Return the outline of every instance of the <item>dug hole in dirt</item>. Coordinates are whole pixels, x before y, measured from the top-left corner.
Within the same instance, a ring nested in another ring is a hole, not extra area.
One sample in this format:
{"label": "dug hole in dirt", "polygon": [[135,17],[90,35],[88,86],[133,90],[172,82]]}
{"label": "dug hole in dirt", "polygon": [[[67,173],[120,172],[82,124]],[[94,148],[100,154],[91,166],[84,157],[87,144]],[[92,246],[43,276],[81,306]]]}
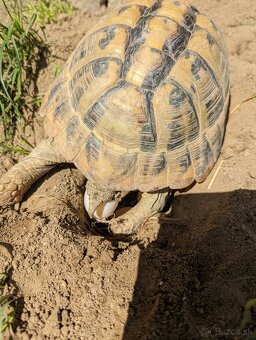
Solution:
{"label": "dug hole in dirt", "polygon": [[[11,209],[0,216],[0,272],[7,272],[9,276],[8,290],[17,297],[16,319],[14,325],[16,339],[93,339],[97,340],[132,339],[179,339],[224,338],[241,339],[252,333],[256,327],[256,314],[253,306],[249,311],[244,330],[240,329],[245,303],[256,297],[256,214],[256,101],[252,100],[241,106],[229,119],[222,153],[218,162],[206,181],[186,192],[175,194],[171,218],[151,218],[132,239],[127,241],[93,234],[85,227],[86,223],[83,212],[83,195],[85,179],[73,166],[60,166],[35,184],[25,197],[19,213]],[[211,17],[222,31],[228,46],[231,77],[231,108],[256,92],[256,1],[196,0],[192,4]],[[46,27],[47,40],[51,45],[51,55],[59,57],[58,62],[62,64],[88,29],[105,13],[106,9],[98,7],[95,12],[91,9],[76,9],[71,17],[64,16],[56,23]],[[54,77],[54,63],[47,59],[47,66],[42,69],[38,82],[39,92],[44,93]],[[43,135],[41,120],[37,116],[34,120],[35,129],[28,128],[27,137],[32,143],[39,143]],[[0,176],[13,165],[13,155],[2,155],[0,159]]]}

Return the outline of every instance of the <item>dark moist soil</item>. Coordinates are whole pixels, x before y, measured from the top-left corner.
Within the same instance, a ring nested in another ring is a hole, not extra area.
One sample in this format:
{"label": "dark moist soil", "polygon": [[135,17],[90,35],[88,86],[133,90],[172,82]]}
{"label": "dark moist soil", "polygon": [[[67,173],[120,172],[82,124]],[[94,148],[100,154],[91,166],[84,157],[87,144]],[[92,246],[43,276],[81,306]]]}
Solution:
{"label": "dark moist soil", "polygon": [[[13,327],[16,339],[93,339],[97,340],[134,339],[242,339],[256,328],[255,306],[250,309],[247,317],[243,319],[243,312],[246,302],[256,297],[256,266],[255,262],[256,246],[256,126],[255,122],[256,101],[249,101],[238,109],[229,119],[223,151],[219,161],[206,181],[186,192],[174,194],[172,215],[168,217],[152,217],[132,239],[120,239],[95,234],[87,227],[82,203],[85,180],[73,166],[61,166],[36,183],[26,196],[19,212],[9,210],[0,216],[0,271],[6,271],[10,277],[6,290],[15,294],[17,301],[16,320]],[[228,45],[230,56],[232,107],[256,92],[256,1],[196,0],[192,3],[211,17],[222,30]],[[40,93],[45,92],[54,77],[54,64],[62,65],[77,43],[92,25],[107,10],[79,8],[71,17],[63,16],[58,23],[46,27],[46,37],[50,44],[51,56],[47,58],[37,83]],[[34,129],[28,128],[27,137],[32,143],[38,143],[43,135],[40,118],[34,118]],[[0,175],[10,168],[17,156],[3,154],[0,159]],[[239,329],[242,318],[245,323],[244,332]]]}

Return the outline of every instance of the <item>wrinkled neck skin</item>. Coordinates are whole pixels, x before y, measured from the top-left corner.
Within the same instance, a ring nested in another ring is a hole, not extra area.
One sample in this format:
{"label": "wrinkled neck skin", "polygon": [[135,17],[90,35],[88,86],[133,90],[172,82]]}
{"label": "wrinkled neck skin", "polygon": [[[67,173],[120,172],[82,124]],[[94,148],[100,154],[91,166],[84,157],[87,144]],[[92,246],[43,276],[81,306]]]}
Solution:
{"label": "wrinkled neck skin", "polygon": [[90,181],[88,180],[86,184],[86,189],[84,198],[84,202],[85,208],[91,218],[95,218],[99,220],[106,218],[112,215],[116,209],[118,204],[121,200],[127,193],[123,193],[119,191],[106,191],[99,188]]}

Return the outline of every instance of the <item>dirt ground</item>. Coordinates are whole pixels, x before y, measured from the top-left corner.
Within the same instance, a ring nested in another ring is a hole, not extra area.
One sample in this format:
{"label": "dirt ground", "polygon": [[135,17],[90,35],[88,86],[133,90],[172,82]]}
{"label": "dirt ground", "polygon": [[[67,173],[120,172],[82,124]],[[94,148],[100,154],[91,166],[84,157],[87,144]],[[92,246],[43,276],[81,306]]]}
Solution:
{"label": "dirt ground", "polygon": [[[17,339],[85,339],[106,340],[125,339],[228,339],[256,339],[256,335],[252,335],[256,325],[256,307],[252,307],[247,315],[244,331],[240,329],[246,302],[256,297],[256,213],[256,100],[243,104],[229,119],[222,153],[218,162],[206,181],[186,192],[175,194],[171,218],[153,217],[132,239],[120,239],[95,234],[86,227],[82,206],[84,179],[73,166],[61,166],[36,183],[25,197],[19,213],[12,209],[0,215],[0,271],[6,271],[10,277],[7,289],[17,297],[17,307],[14,331]],[[222,30],[229,48],[231,79],[231,108],[256,92],[256,0],[194,0],[193,5],[211,17]],[[46,27],[45,33],[51,49],[51,56],[46,58],[37,83],[40,93],[44,93],[54,77],[54,68],[56,64],[62,65],[77,43],[89,28],[106,10],[81,7],[70,17],[63,16],[58,23]],[[38,143],[43,135],[40,119],[36,116],[34,123],[35,129],[27,128],[27,138],[33,143]],[[0,176],[19,158],[15,155],[1,155],[0,160]]]}

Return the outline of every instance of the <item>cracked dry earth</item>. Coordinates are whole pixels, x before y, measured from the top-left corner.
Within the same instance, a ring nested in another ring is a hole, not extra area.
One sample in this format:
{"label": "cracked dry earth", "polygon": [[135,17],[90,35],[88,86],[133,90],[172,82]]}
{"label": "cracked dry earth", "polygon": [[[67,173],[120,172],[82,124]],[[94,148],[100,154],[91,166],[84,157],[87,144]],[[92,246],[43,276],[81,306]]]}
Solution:
{"label": "cracked dry earth", "polygon": [[[97,340],[134,339],[177,339],[226,338],[239,339],[252,332],[256,326],[254,308],[243,334],[239,329],[245,303],[256,296],[256,266],[255,262],[256,244],[256,99],[241,106],[229,119],[222,154],[213,171],[205,182],[186,192],[175,194],[171,218],[151,218],[133,239],[122,240],[92,233],[86,226],[82,204],[85,180],[73,166],[60,166],[34,185],[25,197],[19,213],[11,209],[0,215],[0,271],[6,271],[10,278],[6,289],[17,297],[16,321],[13,326],[15,337],[19,339],[93,339]],[[194,0],[193,5],[211,17],[222,30],[229,48],[231,79],[231,108],[256,92],[256,0]],[[82,7],[70,17],[63,16],[59,22],[46,27],[47,41],[51,43],[51,58],[47,57],[40,74],[37,85],[41,93],[45,92],[54,74],[54,59],[61,65],[87,30],[107,10],[91,7],[86,10]],[[42,123],[36,114],[33,126],[25,129],[27,139],[37,144],[43,137]],[[0,155],[0,176],[20,157],[16,155]],[[218,174],[212,183],[214,174],[219,167]]]}

